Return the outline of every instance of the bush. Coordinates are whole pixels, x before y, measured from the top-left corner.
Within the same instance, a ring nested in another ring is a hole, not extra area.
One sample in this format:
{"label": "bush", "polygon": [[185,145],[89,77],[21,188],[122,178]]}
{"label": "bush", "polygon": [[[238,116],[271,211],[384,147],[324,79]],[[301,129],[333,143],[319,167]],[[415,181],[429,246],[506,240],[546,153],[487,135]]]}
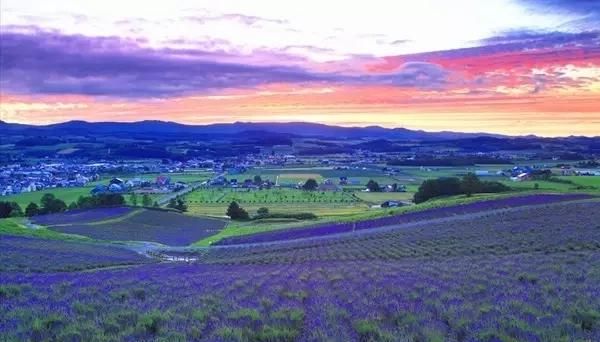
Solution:
{"label": "bush", "polygon": [[14,202],[0,202],[0,218],[14,217],[18,216],[22,216],[23,214],[22,210],[18,203]]}
{"label": "bush", "polygon": [[233,220],[247,220],[250,218],[248,212],[242,208],[241,208],[237,202],[233,201],[234,202],[231,202],[227,210],[226,215],[230,217]]}
{"label": "bush", "polygon": [[168,319],[168,314],[164,314],[157,310],[153,310],[153,311],[141,316],[138,322],[138,326],[148,333],[153,335],[158,334],[160,330],[164,324]]}

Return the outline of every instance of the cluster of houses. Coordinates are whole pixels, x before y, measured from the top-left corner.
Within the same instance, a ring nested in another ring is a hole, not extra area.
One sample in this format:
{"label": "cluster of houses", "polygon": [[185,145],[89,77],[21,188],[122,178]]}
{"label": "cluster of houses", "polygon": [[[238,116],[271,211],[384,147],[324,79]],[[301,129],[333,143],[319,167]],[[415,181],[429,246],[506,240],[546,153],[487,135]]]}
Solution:
{"label": "cluster of houses", "polygon": [[52,163],[54,164],[40,164],[32,166],[25,166],[18,164],[4,166],[0,172],[0,195],[5,196],[27,192],[31,192],[54,188],[79,187],[88,185],[91,182],[97,181],[100,177],[96,170],[84,167],[80,165],[72,164]]}
{"label": "cluster of houses", "polygon": [[184,182],[172,182],[170,177],[165,175],[161,175],[152,180],[143,179],[138,177],[127,180],[116,177],[112,178],[107,184],[100,184],[95,186],[90,192],[90,194],[94,195],[106,193],[124,193],[133,192],[143,194],[160,194],[169,193],[182,190],[189,186]]}

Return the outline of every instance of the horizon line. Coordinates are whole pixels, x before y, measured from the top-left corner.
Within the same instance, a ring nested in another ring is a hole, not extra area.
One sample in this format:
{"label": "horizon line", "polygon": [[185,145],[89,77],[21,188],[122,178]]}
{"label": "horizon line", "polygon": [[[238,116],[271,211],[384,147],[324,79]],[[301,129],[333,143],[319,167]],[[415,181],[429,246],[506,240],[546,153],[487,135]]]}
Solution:
{"label": "horizon line", "polygon": [[600,135],[543,135],[534,133],[519,135],[513,135],[499,132],[487,131],[470,132],[466,131],[455,131],[451,130],[431,131],[418,128],[412,128],[401,126],[371,125],[359,125],[351,123],[345,124],[343,123],[329,124],[312,121],[231,121],[227,122],[197,123],[184,122],[178,121],[149,119],[145,120],[123,120],[107,121],[103,120],[95,121],[76,119],[37,124],[11,121],[7,121],[0,119],[0,122],[7,124],[13,124],[38,127],[45,127],[53,125],[58,125],[73,122],[78,122],[90,124],[100,124],[104,123],[123,124],[131,124],[148,122],[169,123],[192,127],[207,127],[217,125],[252,124],[312,124],[330,127],[362,129],[375,128],[379,128],[388,130],[401,129],[409,130],[415,132],[432,133],[430,134],[441,133],[466,134],[475,135],[493,135],[514,138],[525,138],[529,137],[542,138],[576,138],[580,137],[587,138],[600,138]]}

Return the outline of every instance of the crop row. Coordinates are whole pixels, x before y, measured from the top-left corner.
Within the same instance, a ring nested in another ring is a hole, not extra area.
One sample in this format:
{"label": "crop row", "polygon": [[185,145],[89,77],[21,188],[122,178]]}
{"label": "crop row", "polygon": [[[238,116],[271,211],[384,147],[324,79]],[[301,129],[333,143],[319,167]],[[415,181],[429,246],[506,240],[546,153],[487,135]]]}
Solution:
{"label": "crop row", "polygon": [[408,223],[423,220],[439,218],[462,214],[482,212],[496,209],[511,208],[530,205],[535,205],[589,198],[590,196],[582,194],[561,195],[557,194],[539,194],[482,201],[466,204],[443,207],[367,220],[363,221],[327,224],[304,228],[294,228],[226,238],[216,243],[220,245],[229,245],[299,239],[354,231]]}
{"label": "crop row", "polygon": [[401,262],[365,261],[330,262],[322,261],[288,265],[245,265],[241,266],[164,264],[141,266],[126,270],[110,270],[90,273],[38,274],[7,273],[0,280],[0,340],[90,340],[249,341],[539,341],[599,340],[600,336],[599,318],[600,308],[600,270],[597,264],[600,252],[589,252],[535,253],[500,256],[468,256],[447,259],[407,260]]}
{"label": "crop row", "polygon": [[78,270],[111,266],[146,263],[154,261],[134,252],[120,248],[103,246],[97,244],[52,240],[4,235],[0,235],[0,272],[18,271],[23,272],[49,272]]}
{"label": "crop row", "polygon": [[32,221],[38,224],[45,225],[72,224],[77,223],[86,223],[109,220],[114,219],[127,214],[133,211],[133,208],[129,207],[111,207],[107,208],[83,209],[70,210],[63,213],[47,214],[33,217]]}

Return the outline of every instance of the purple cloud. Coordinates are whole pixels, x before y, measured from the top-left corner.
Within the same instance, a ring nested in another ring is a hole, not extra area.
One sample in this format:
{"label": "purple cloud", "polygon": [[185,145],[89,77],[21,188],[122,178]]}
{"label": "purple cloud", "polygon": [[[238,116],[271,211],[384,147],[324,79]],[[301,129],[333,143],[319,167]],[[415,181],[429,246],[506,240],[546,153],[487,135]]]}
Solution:
{"label": "purple cloud", "polygon": [[295,65],[301,64],[297,57],[276,52],[258,51],[249,56],[236,56],[230,53],[197,49],[152,49],[140,47],[144,41],[114,37],[87,37],[79,35],[67,35],[33,29],[31,33],[15,32],[5,29],[0,34],[0,90],[4,92],[39,94],[76,94],[124,97],[165,97],[192,93],[207,92],[218,89],[251,87],[271,83],[296,83],[319,82],[350,84],[385,84],[409,87],[436,87],[444,82],[445,73],[440,67],[427,63],[408,63],[393,74],[369,76],[319,72],[312,72]]}
{"label": "purple cloud", "polygon": [[184,54],[179,50],[154,50],[141,48],[136,41],[112,37],[92,38],[76,35],[63,35],[52,33],[37,33],[33,35],[18,33],[2,32],[0,42],[0,70],[1,74],[0,87],[3,91],[49,94],[61,93],[133,97],[159,97],[229,87],[248,87],[271,82],[302,82],[335,81],[337,76],[324,74],[311,73],[295,67],[277,66],[260,66],[218,62],[215,53],[198,51],[188,51]]}
{"label": "purple cloud", "polygon": [[574,43],[581,44],[591,44],[598,43],[600,39],[600,32],[594,31],[577,33],[559,32],[543,32],[527,30],[513,30],[500,35],[494,36],[485,39],[481,41],[486,44],[510,44],[514,47],[535,48],[540,48]]}

